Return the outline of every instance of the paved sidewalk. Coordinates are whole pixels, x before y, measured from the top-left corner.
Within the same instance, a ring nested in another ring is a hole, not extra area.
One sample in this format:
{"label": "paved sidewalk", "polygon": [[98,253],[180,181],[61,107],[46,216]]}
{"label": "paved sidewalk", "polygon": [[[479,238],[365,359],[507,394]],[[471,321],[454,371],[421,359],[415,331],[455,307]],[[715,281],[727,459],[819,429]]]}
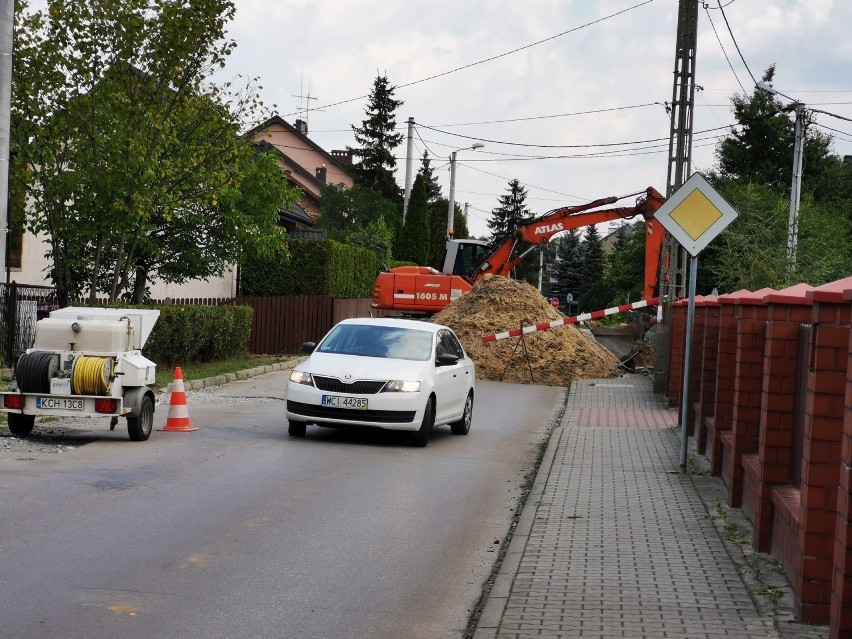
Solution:
{"label": "paved sidewalk", "polygon": [[791,623],[778,601],[758,594],[765,590],[749,572],[739,547],[720,536],[708,496],[700,494],[719,479],[703,477],[698,481],[680,471],[677,411],[666,410],[647,376],[631,375],[613,380],[590,380],[573,383],[563,420],[555,430],[499,572],[479,620],[473,639],[501,639],[581,637],[690,638],[826,637],[828,629]]}

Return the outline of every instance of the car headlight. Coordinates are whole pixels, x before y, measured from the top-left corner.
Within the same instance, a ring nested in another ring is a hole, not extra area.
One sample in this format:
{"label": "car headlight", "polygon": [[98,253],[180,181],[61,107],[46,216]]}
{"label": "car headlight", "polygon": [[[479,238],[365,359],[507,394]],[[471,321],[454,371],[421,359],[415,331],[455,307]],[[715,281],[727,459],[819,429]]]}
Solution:
{"label": "car headlight", "polygon": [[382,392],[420,392],[420,381],[393,380],[388,382]]}
{"label": "car headlight", "polygon": [[313,382],[311,374],[303,371],[299,371],[293,370],[290,375],[289,380],[294,383],[308,385],[313,387]]}

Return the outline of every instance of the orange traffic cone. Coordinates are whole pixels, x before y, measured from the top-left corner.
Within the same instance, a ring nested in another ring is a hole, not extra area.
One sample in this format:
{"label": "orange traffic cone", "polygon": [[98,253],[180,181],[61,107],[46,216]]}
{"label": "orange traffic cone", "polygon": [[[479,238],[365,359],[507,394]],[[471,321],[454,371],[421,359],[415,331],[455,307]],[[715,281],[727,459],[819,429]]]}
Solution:
{"label": "orange traffic cone", "polygon": [[180,367],[176,367],[172,393],[171,392],[169,411],[166,425],[159,431],[178,431],[187,432],[199,430],[191,426],[187,406],[182,375]]}

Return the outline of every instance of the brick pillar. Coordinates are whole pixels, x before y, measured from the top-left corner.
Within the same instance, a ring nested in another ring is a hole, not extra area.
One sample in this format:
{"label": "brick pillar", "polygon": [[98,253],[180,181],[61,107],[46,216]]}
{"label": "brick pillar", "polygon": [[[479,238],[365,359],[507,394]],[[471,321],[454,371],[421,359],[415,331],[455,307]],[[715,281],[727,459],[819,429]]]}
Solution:
{"label": "brick pillar", "polygon": [[712,468],[712,475],[721,476],[723,456],[722,441],[725,435],[730,433],[733,411],[733,404],[736,361],[736,319],[734,302],[738,296],[749,291],[740,291],[735,293],[719,296],[719,321],[715,394],[712,416],[707,418],[707,456]]}
{"label": "brick pillar", "polygon": [[702,350],[702,358],[703,368],[701,376],[701,384],[698,395],[699,405],[699,411],[696,415],[695,433],[696,447],[698,454],[706,454],[707,431],[706,418],[712,414],[715,400],[715,389],[717,370],[717,355],[719,336],[719,305],[715,297],[706,297],[700,302],[695,303],[701,306],[704,314],[704,336]]}
{"label": "brick pillar", "polygon": [[[834,556],[834,569],[830,610],[830,639],[852,639],[852,334],[848,346],[845,400],[845,411],[841,457],[839,494]],[[852,303],[852,285],[844,293],[844,300]]]}
{"label": "brick pillar", "polygon": [[670,406],[680,406],[681,390],[683,373],[685,340],[685,330],[687,311],[686,301],[680,300],[671,305],[671,335],[669,355],[669,371],[667,395]]}
{"label": "brick pillar", "polygon": [[[800,569],[793,584],[795,612],[803,622],[824,624],[829,622],[832,580],[836,567],[834,562],[835,531],[838,518],[838,487],[841,480],[841,454],[845,414],[844,397],[846,388],[849,339],[852,308],[835,289],[837,282],[810,291],[807,296],[814,301],[811,369],[808,378],[805,425],[803,436],[803,458],[801,488],[801,509],[797,559]],[[852,278],[847,278],[848,282],[847,286],[852,285]]]}
{"label": "brick pillar", "polygon": [[739,507],[742,502],[743,476],[742,455],[758,451],[760,406],[763,377],[763,364],[766,318],[768,309],[763,299],[775,290],[762,289],[751,294],[743,295],[735,302],[737,322],[736,368],[735,373],[731,436],[724,441],[723,479],[728,488],[728,504],[733,507]]}
{"label": "brick pillar", "polygon": [[701,392],[701,383],[704,366],[703,361],[703,355],[705,320],[706,314],[703,306],[699,306],[699,302],[703,302],[705,296],[696,296],[692,338],[689,385],[689,405],[687,409],[687,431],[690,436],[695,434],[696,411],[700,412]]}
{"label": "brick pillar", "polygon": [[[760,552],[770,552],[774,509],[771,499],[772,485],[789,484],[791,477],[794,411],[796,407],[797,373],[800,366],[807,367],[808,363],[798,361],[799,326],[803,323],[810,323],[812,318],[812,302],[804,296],[813,288],[803,283],[768,295],[765,299],[768,305],[763,368],[763,379],[760,415],[759,452],[754,476],[749,478],[750,465],[746,467],[743,509],[749,513],[754,528],[753,547]],[[800,464],[801,460],[796,458],[795,463]]]}

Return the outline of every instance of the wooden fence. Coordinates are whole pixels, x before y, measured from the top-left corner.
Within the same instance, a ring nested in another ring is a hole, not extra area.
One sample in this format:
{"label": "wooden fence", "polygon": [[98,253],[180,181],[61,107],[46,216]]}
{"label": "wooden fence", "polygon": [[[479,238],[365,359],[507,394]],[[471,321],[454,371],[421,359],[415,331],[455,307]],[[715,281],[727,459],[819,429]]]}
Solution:
{"label": "wooden fence", "polygon": [[[305,341],[319,341],[331,327],[343,319],[386,315],[371,308],[370,298],[336,299],[329,295],[311,296],[214,298],[174,298],[152,301],[157,304],[194,305],[216,306],[225,305],[244,305],[253,308],[253,321],[248,350],[254,354],[273,354],[298,353]],[[37,302],[20,302],[37,293],[43,296],[46,305],[49,300],[53,306],[45,306],[44,316],[56,308],[51,287],[22,287],[12,284],[11,295],[0,288],[0,345],[0,363],[9,366],[16,360],[17,354],[32,346],[36,319]],[[31,304],[31,312],[24,313],[21,304]],[[42,302],[38,302],[38,308],[41,313]],[[84,304],[84,300],[77,300],[77,304]],[[34,288],[45,289],[33,292]],[[22,332],[28,326],[29,330]]]}
{"label": "wooden fence", "polygon": [[171,299],[168,303],[186,305],[243,305],[253,308],[253,323],[248,349],[252,354],[275,354],[299,352],[303,343],[307,341],[317,342],[333,326],[344,319],[384,315],[384,313],[371,308],[371,300],[367,298],[337,299],[329,295],[310,296],[213,298],[201,298]]}

